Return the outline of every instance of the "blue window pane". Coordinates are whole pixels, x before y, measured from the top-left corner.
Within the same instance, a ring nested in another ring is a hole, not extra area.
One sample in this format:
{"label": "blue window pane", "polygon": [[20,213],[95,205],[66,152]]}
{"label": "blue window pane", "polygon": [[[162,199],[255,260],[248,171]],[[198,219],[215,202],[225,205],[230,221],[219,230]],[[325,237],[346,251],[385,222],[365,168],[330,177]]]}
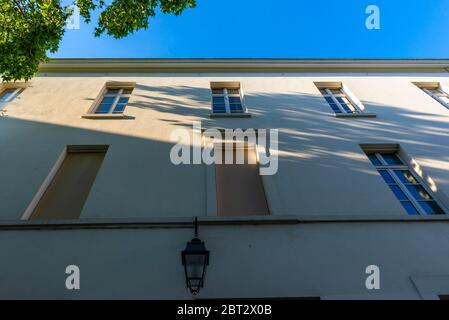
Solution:
{"label": "blue window pane", "polygon": [[384,160],[385,160],[388,165],[403,165],[403,162],[398,158],[396,154],[392,153],[383,153],[382,156]]}
{"label": "blue window pane", "polygon": [[115,97],[104,97],[101,102],[103,104],[111,104],[115,101]]}
{"label": "blue window pane", "polygon": [[368,157],[371,162],[374,166],[381,166],[382,164],[379,160],[375,155],[376,154],[368,154]]}
{"label": "blue window pane", "polygon": [[351,105],[352,106],[347,100],[342,98],[343,97],[336,97],[337,100],[345,111],[348,113],[354,113],[353,109],[351,109]]}
{"label": "blue window pane", "polygon": [[409,215],[419,215],[419,213],[412,203],[407,201],[403,202],[401,202],[402,205]]}
{"label": "blue window pane", "polygon": [[379,170],[379,172],[387,184],[395,184],[395,182],[393,178],[391,176],[388,171],[384,170]]}
{"label": "blue window pane", "polygon": [[335,113],[342,113],[342,112],[338,107],[338,106],[334,104],[330,104],[330,106],[333,110]]}
{"label": "blue window pane", "polygon": [[346,103],[343,99],[342,97],[336,97],[337,101],[341,104],[344,105],[342,104],[346,104]]}
{"label": "blue window pane", "polygon": [[242,112],[243,112],[243,108],[241,104],[232,104],[231,106],[230,104],[230,108],[231,112],[235,113]]}
{"label": "blue window pane", "polygon": [[127,104],[129,100],[129,98],[125,97],[120,97],[118,103],[121,104]]}
{"label": "blue window pane", "polygon": [[212,98],[213,104],[225,104],[225,100],[224,97],[214,97]]}
{"label": "blue window pane", "polygon": [[426,213],[427,214],[433,214],[440,215],[445,214],[445,213],[437,203],[433,201],[429,201],[427,202],[419,202],[419,203]]}
{"label": "blue window pane", "polygon": [[334,102],[332,98],[330,97],[325,97],[325,100],[330,104],[334,104]]}
{"label": "blue window pane", "polygon": [[335,113],[341,113],[341,111],[336,104],[329,104],[332,109]]}
{"label": "blue window pane", "polygon": [[225,105],[213,105],[213,112],[216,113],[224,113],[226,112]]}
{"label": "blue window pane", "polygon": [[98,108],[95,113],[108,113],[112,106],[111,104],[100,104]]}
{"label": "blue window pane", "polygon": [[390,187],[393,192],[399,201],[400,200],[408,200],[408,199],[403,191],[396,185],[390,185]]}
{"label": "blue window pane", "polygon": [[229,97],[229,103],[232,104],[241,104],[241,100],[240,97]]}
{"label": "blue window pane", "polygon": [[341,105],[346,112],[349,113],[354,113],[352,109],[349,108],[349,106],[345,104],[341,104]]}
{"label": "blue window pane", "polygon": [[409,170],[396,170],[394,171],[396,175],[400,180],[402,183],[407,184],[413,183],[414,184],[418,183],[414,176],[412,174]]}
{"label": "blue window pane", "polygon": [[6,104],[15,100],[23,90],[24,89],[19,90],[16,94],[13,93],[15,93],[17,89],[5,89],[0,95],[0,109],[3,109],[6,105]]}
{"label": "blue window pane", "polygon": [[341,113],[341,111],[337,105],[336,105],[331,97],[325,97],[325,99],[328,103],[332,109],[335,113]]}
{"label": "blue window pane", "polygon": [[8,89],[4,91],[0,97],[0,102],[3,102],[9,99],[14,92],[15,90]]}
{"label": "blue window pane", "polygon": [[125,109],[125,105],[123,104],[117,104],[113,112],[114,113],[123,113],[124,109]]}
{"label": "blue window pane", "polygon": [[407,189],[412,195],[414,199],[419,200],[432,200],[431,196],[427,193],[423,187],[419,185],[406,185]]}
{"label": "blue window pane", "polygon": [[9,98],[11,94],[5,93],[7,94],[5,94],[0,98],[0,102],[4,102],[5,101]]}

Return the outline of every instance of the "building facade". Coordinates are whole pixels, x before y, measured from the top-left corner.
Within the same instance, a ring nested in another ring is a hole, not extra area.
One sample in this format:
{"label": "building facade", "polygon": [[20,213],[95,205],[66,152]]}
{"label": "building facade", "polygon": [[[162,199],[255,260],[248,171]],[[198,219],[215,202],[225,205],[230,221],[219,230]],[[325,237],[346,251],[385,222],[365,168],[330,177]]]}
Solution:
{"label": "building facade", "polygon": [[[449,60],[249,60],[55,59],[42,66],[36,77],[27,83],[2,83],[0,98],[0,298],[119,299],[315,298],[328,299],[436,299],[449,293],[449,89]],[[181,129],[190,132],[192,139],[181,143],[203,150],[205,137],[195,141],[193,123],[201,123],[202,129],[278,129],[277,168],[275,174],[259,175],[259,165],[177,164],[172,162],[173,133]],[[193,236],[193,217],[198,217],[199,236],[211,252],[203,289],[194,297],[187,288],[180,252]],[[80,289],[68,290],[66,267],[75,264],[80,270]],[[378,267],[379,288],[369,287],[370,266]]]}

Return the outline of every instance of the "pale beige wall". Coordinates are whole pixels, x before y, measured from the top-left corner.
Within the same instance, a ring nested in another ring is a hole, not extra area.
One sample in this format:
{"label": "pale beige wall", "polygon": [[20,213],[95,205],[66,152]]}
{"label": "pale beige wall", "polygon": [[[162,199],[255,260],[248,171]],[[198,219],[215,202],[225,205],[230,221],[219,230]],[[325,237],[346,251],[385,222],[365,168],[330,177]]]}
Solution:
{"label": "pale beige wall", "polygon": [[[191,120],[203,120],[203,127],[280,128],[280,161],[278,175],[263,177],[271,214],[324,215],[406,215],[393,195],[367,160],[358,145],[362,143],[399,143],[409,155],[416,159],[437,183],[440,195],[448,206],[449,185],[448,148],[449,112],[413,85],[411,81],[440,81],[449,85],[446,74],[299,74],[195,74],[101,75],[72,74],[40,76],[32,80],[32,85],[24,91],[19,99],[7,106],[6,115],[0,119],[0,166],[2,182],[0,186],[0,219],[19,219],[65,146],[69,144],[110,144],[109,149],[82,214],[82,218],[170,217],[206,215],[206,169],[201,165],[175,166],[169,162],[170,133],[181,126],[191,127]],[[130,119],[116,120],[92,120],[80,118],[91,106],[106,81],[135,81],[137,85],[126,111]],[[337,119],[314,85],[313,81],[343,81],[365,104],[367,111],[377,113],[376,119]],[[210,81],[240,81],[244,92],[246,105],[253,116],[249,119],[210,119]]]}
{"label": "pale beige wall", "polygon": [[[211,253],[210,264],[207,270],[204,287],[198,296],[192,296],[186,288],[180,252],[185,248],[185,243],[193,237],[192,229],[157,229],[24,230],[0,231],[0,250],[5,258],[0,265],[0,299],[183,299],[307,297],[318,296],[327,299],[420,299],[419,289],[414,285],[413,276],[427,276],[432,285],[428,290],[434,300],[438,294],[449,294],[448,276],[449,248],[447,237],[449,230],[447,223],[406,223],[355,223],[246,226],[200,226],[200,236]],[[80,268],[80,290],[67,290],[65,268],[73,263]],[[380,290],[366,290],[365,283],[367,276],[366,267],[373,264],[380,268]]]}

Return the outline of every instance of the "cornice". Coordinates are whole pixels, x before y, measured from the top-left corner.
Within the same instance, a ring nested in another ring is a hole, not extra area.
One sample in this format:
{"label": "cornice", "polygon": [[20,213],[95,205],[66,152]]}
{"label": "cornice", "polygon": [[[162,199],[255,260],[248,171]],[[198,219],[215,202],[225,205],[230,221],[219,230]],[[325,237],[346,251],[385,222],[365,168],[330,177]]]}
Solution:
{"label": "cornice", "polygon": [[283,73],[292,72],[416,72],[449,72],[449,59],[115,59],[52,59],[47,63],[41,65],[39,69],[40,73],[90,72],[95,73],[123,73],[182,72],[279,72]]}

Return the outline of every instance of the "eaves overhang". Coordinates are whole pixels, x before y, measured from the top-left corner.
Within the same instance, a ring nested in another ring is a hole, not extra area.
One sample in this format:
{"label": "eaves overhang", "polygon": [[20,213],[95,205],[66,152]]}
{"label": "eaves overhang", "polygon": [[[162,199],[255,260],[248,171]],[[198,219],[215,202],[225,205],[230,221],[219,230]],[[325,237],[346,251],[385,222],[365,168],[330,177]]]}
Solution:
{"label": "eaves overhang", "polygon": [[189,72],[278,72],[284,73],[291,72],[449,72],[449,59],[157,59],[147,58],[143,59],[109,58],[98,58],[92,59],[51,59],[46,63],[40,65],[39,72],[44,73],[88,72],[93,73],[116,73]]}

